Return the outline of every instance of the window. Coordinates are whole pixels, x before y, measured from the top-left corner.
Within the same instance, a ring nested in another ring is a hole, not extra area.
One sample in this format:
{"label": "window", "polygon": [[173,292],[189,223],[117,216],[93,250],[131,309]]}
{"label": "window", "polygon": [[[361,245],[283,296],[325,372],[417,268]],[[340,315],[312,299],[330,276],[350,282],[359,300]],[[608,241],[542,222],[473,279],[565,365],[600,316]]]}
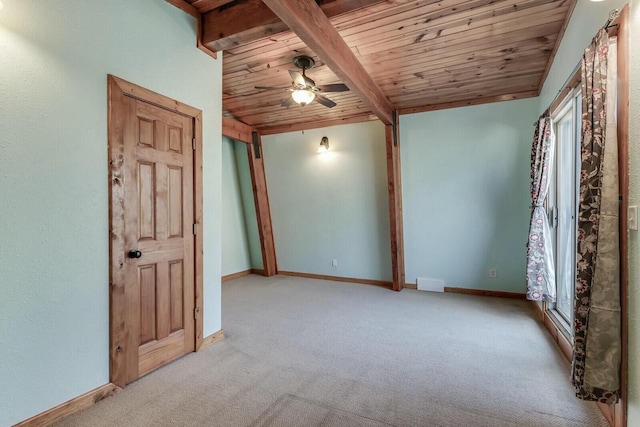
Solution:
{"label": "window", "polygon": [[581,96],[580,89],[578,88],[569,94],[561,106],[552,117],[555,128],[556,141],[555,154],[555,161],[547,205],[553,237],[556,273],[556,303],[551,305],[551,310],[555,312],[560,323],[569,333],[573,316],[575,283],[576,279],[577,227],[579,192],[581,123]]}

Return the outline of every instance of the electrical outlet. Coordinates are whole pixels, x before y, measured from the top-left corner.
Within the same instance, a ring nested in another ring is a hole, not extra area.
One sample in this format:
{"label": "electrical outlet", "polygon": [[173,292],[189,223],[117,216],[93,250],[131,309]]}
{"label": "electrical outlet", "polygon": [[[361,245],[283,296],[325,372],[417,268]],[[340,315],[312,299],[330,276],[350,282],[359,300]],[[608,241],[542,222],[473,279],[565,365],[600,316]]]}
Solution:
{"label": "electrical outlet", "polygon": [[332,267],[337,267],[338,265],[338,261],[337,259],[333,259],[332,262]]}
{"label": "electrical outlet", "polygon": [[497,269],[490,269],[489,272],[489,277],[492,278],[496,278],[497,276]]}

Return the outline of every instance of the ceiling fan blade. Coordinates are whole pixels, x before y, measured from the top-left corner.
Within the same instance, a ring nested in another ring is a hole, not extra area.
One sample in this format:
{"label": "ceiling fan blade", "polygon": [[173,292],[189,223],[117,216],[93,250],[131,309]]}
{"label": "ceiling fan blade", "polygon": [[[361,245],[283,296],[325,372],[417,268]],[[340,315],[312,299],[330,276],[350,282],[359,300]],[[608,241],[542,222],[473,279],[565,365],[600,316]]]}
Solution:
{"label": "ceiling fan blade", "polygon": [[319,94],[316,94],[315,100],[322,105],[323,105],[329,108],[332,108],[337,105],[335,102]]}
{"label": "ceiling fan blade", "polygon": [[286,91],[290,91],[290,88],[273,87],[267,86],[256,86],[255,89],[264,90],[277,90]]}
{"label": "ceiling fan blade", "polygon": [[307,86],[310,87],[315,87],[315,81],[305,75],[303,75],[303,77],[305,81]]}
{"label": "ceiling fan blade", "polygon": [[283,101],[281,105],[281,106],[286,107],[288,107],[294,104],[294,100],[290,97]]}
{"label": "ceiling fan blade", "polygon": [[289,70],[289,73],[292,79],[294,84],[298,86],[306,87],[306,83],[305,79],[302,74],[298,72],[293,70]]}
{"label": "ceiling fan blade", "polygon": [[341,84],[333,84],[323,85],[317,86],[318,89],[323,92],[343,92],[351,90],[344,84],[340,83]]}
{"label": "ceiling fan blade", "polygon": [[302,87],[313,87],[315,86],[315,82],[313,80],[299,72],[293,70],[289,70],[290,75],[295,85]]}

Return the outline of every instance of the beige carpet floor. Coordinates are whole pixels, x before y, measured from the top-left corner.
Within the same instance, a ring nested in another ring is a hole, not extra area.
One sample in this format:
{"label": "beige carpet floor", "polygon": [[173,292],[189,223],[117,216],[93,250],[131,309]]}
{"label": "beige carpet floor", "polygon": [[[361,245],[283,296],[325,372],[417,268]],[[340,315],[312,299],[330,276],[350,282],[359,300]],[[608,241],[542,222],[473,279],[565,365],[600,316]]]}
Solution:
{"label": "beige carpet floor", "polygon": [[569,383],[569,366],[525,301],[405,290],[399,293],[372,286],[279,276],[272,278],[248,276],[223,284],[223,325],[227,338],[203,351],[185,357],[131,384],[125,391],[59,423],[60,426],[378,426],[506,426],[608,426],[594,404],[576,400]]}

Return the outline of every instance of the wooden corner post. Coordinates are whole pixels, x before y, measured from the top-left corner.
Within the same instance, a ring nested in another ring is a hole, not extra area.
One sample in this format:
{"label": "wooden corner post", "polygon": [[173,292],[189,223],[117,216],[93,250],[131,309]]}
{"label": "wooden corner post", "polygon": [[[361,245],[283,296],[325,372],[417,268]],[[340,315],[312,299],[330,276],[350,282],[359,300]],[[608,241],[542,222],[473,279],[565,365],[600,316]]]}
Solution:
{"label": "wooden corner post", "polygon": [[250,170],[251,174],[254,197],[263,262],[264,276],[269,277],[277,274],[277,268],[275,248],[270,211],[270,207],[265,174],[264,168],[261,137],[258,132],[253,131],[251,135],[253,140],[247,146]]}
{"label": "wooden corner post", "polygon": [[621,346],[622,354],[620,372],[621,399],[614,408],[614,427],[622,427],[627,425],[629,393],[628,387],[628,353],[629,349],[628,334],[628,321],[629,317],[628,308],[629,281],[628,274],[629,263],[628,252],[628,229],[629,181],[629,122],[630,84],[630,73],[629,58],[630,52],[629,19],[629,4],[623,7],[618,18],[618,41],[617,45],[618,63],[617,134],[619,159],[619,184],[621,200],[620,205],[620,252],[621,256],[620,270],[621,326]]}
{"label": "wooden corner post", "polygon": [[402,189],[401,178],[400,143],[399,133],[398,115],[396,111],[393,112],[393,124],[385,126],[387,165],[388,191],[390,219],[390,232],[393,290],[398,291],[402,291],[405,281],[404,246],[403,231]]}

